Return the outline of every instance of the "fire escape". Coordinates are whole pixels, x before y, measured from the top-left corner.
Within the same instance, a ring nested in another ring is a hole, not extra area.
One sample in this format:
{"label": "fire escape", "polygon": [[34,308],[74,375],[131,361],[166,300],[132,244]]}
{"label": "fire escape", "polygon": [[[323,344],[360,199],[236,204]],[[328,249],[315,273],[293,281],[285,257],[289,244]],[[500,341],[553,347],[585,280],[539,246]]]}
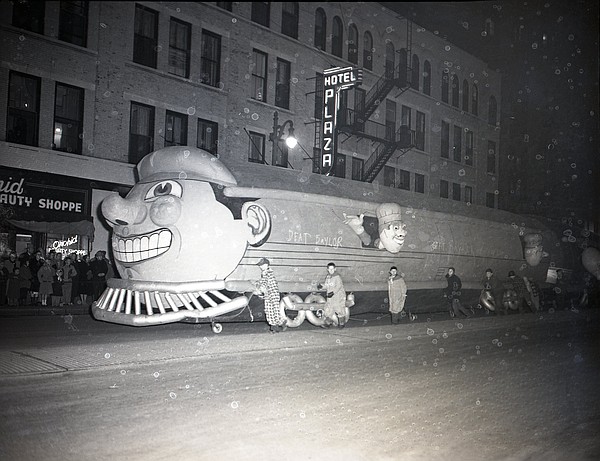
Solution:
{"label": "fire escape", "polygon": [[[415,146],[415,134],[409,126],[401,125],[397,131],[390,125],[379,123],[370,119],[380,104],[385,102],[386,96],[395,88],[399,89],[396,98],[406,91],[410,87],[411,69],[409,64],[412,54],[412,22],[407,19],[407,33],[405,55],[406,59],[399,59],[399,63],[393,67],[386,66],[385,72],[366,94],[365,97],[355,102],[355,109],[342,108],[338,114],[338,121],[337,128],[340,141],[344,142],[351,137],[370,140],[374,148],[372,155],[365,161],[361,181],[370,183],[374,180],[392,156],[399,151],[402,156]],[[317,134],[315,138],[315,143],[320,142]]]}

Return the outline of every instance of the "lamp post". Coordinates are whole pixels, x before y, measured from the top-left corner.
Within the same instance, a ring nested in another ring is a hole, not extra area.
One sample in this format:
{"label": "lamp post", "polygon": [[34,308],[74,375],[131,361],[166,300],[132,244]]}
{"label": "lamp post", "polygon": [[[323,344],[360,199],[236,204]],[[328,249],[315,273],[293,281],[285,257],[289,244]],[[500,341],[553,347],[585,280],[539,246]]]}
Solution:
{"label": "lamp post", "polygon": [[276,160],[278,151],[284,154],[284,153],[278,143],[284,139],[284,133],[285,127],[289,124],[287,137],[285,139],[286,146],[289,148],[294,148],[297,144],[297,140],[294,135],[293,121],[288,119],[283,124],[279,125],[279,115],[277,111],[275,111],[273,117],[273,132],[269,135],[269,139],[272,143],[272,164],[275,165],[287,167],[287,155],[283,162],[277,162]]}

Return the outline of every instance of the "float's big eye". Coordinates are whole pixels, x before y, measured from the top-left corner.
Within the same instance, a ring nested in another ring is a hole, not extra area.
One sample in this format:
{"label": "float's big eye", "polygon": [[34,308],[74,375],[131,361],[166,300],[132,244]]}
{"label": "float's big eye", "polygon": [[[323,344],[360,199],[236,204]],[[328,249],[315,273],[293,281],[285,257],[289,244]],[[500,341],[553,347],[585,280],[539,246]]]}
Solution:
{"label": "float's big eye", "polygon": [[178,182],[174,181],[167,180],[156,184],[149,189],[144,198],[144,200],[153,200],[159,197],[168,195],[175,196],[181,198],[182,194],[182,186]]}

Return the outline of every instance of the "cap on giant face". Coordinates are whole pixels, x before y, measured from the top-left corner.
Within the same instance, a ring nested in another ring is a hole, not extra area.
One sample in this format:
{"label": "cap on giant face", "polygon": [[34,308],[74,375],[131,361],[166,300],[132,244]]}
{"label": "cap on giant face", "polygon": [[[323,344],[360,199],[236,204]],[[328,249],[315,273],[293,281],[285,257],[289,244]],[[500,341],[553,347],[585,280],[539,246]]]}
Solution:
{"label": "cap on giant face", "polygon": [[216,199],[210,182],[225,186],[236,185],[236,180],[225,166],[215,157],[205,151],[191,147],[174,146],[158,150],[144,157],[137,166],[139,181],[124,199],[116,193],[106,198],[101,205],[102,213],[113,229],[112,242],[113,256],[121,277],[125,279],[168,282],[179,282],[213,280],[222,280],[234,270],[241,259],[247,247],[250,230],[242,220],[236,220],[230,210]]}

